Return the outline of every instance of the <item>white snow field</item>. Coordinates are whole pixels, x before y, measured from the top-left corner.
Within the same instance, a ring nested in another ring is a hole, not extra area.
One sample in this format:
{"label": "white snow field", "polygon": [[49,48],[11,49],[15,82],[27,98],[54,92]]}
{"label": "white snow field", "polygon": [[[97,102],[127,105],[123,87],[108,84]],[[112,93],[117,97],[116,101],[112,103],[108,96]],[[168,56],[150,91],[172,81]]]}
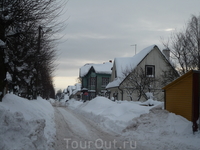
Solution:
{"label": "white snow field", "polygon": [[0,150],[54,150],[56,132],[54,118],[54,110],[49,102],[39,97],[37,100],[30,100],[24,99],[12,94],[8,94],[3,98],[3,102],[0,103]]}

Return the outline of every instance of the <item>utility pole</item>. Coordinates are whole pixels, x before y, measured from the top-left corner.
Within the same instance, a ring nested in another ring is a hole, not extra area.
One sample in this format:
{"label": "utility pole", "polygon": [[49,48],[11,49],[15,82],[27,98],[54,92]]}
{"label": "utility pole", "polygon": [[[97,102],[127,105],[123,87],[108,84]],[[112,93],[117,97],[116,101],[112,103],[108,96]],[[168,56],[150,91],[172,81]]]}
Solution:
{"label": "utility pole", "polygon": [[[5,57],[6,45],[5,43],[6,39],[5,34],[7,25],[6,27],[6,25],[7,21],[1,19],[0,22],[1,22],[0,25],[0,102],[1,102],[5,94],[6,84],[7,84],[5,78],[6,80],[7,67],[5,63]],[[1,13],[4,14],[3,7],[4,6],[2,3]]]}
{"label": "utility pole", "polygon": [[7,70],[6,72],[5,56],[5,51],[6,47],[4,42],[0,39],[0,71],[1,69],[0,76],[0,101],[1,103],[4,96],[6,93],[6,81],[8,81],[4,79],[6,79],[6,74]]}
{"label": "utility pole", "polygon": [[135,46],[135,56],[136,54],[136,50],[137,44],[133,44],[135,45],[129,45],[131,46]]}
{"label": "utility pole", "polygon": [[38,94],[39,90],[39,67],[40,63],[39,65],[40,60],[38,59],[40,59],[40,55],[41,43],[41,38],[42,26],[39,26],[38,29],[38,39],[37,44],[38,44],[36,56],[36,81],[35,88],[34,99],[37,99]]}
{"label": "utility pole", "polygon": [[40,65],[42,65],[41,62],[41,57],[40,55],[41,51],[40,53],[41,49],[41,41],[43,37],[44,34],[53,30],[50,28],[48,28],[44,33],[43,28],[45,27],[43,27],[40,25],[39,24],[38,31],[38,39],[37,44],[38,44],[36,56],[36,85],[35,83],[36,87],[36,90],[34,96],[35,94],[34,99],[37,99],[38,94],[42,94],[38,91],[40,90],[39,86],[40,88],[39,84],[40,86],[39,74],[40,76]]}

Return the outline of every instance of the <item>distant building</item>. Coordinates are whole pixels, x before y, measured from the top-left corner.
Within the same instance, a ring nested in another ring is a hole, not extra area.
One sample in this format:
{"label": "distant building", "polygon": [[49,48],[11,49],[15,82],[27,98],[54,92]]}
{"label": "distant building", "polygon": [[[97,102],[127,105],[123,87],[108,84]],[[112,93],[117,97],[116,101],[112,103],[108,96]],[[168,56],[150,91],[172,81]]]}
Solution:
{"label": "distant building", "polygon": [[81,98],[81,83],[77,83],[73,86],[69,86],[65,89],[64,93],[68,95],[69,99],[75,98],[73,99],[80,100]]}
{"label": "distant building", "polygon": [[79,75],[79,76],[81,79],[82,84],[81,82],[82,87],[81,88],[83,93],[82,98],[84,100],[90,100],[96,97],[97,95],[106,96],[106,92],[107,92],[105,88],[109,82],[110,80],[112,69],[111,71],[112,65],[112,61],[108,62],[106,62],[102,64],[86,64],[80,68]]}

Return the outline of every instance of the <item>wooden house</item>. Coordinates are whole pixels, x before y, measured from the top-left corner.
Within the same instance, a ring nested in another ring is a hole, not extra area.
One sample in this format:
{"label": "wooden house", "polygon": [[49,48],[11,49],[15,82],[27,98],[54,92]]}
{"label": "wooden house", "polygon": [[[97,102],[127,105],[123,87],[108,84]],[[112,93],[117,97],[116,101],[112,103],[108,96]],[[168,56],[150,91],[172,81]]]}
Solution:
{"label": "wooden house", "polygon": [[82,98],[84,100],[90,100],[94,98],[98,95],[105,96],[106,91],[107,92],[105,88],[109,82],[110,80],[112,69],[111,71],[112,65],[112,61],[108,62],[106,62],[102,64],[86,64],[80,68],[79,74],[79,78],[81,78],[81,83],[82,87],[81,88],[83,93]]}
{"label": "wooden house", "polygon": [[193,122],[193,131],[196,131],[200,122],[197,122],[198,119],[200,115],[200,98],[200,71],[190,70],[192,71],[190,71],[177,79],[163,88],[164,89],[165,97],[165,109],[178,115],[180,115]]}
{"label": "wooden house", "polygon": [[[164,96],[162,92],[162,87],[159,81],[156,82],[158,79],[163,81],[162,77],[165,71],[166,72],[172,72],[177,75],[178,74],[175,70],[174,68],[169,61],[169,49],[164,52],[160,51],[160,50],[156,45],[152,45],[142,50],[138,53],[135,55],[131,57],[127,57],[115,58],[114,60],[111,78],[111,82],[106,87],[109,91],[110,89],[111,97],[114,97],[114,99],[123,100],[131,100],[136,101],[138,100],[137,87],[133,84],[128,84],[134,81],[139,81],[140,79],[136,77],[141,75],[136,75],[135,70],[143,70],[144,78],[148,78],[156,81],[154,82],[155,86],[154,87],[150,85],[148,86],[154,88],[154,93],[152,94],[156,95],[156,99],[162,101],[164,100]],[[145,101],[147,97],[143,97],[142,96],[141,101]],[[136,78],[133,78],[129,75],[134,74],[135,74]],[[144,91],[149,93],[149,89],[145,89]],[[126,71],[125,73],[123,72]]]}

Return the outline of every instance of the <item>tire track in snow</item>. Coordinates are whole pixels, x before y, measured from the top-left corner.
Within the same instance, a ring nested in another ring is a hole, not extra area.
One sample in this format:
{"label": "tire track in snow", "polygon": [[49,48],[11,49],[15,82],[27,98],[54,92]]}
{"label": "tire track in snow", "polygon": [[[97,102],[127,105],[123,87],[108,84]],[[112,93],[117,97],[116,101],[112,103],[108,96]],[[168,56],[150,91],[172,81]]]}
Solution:
{"label": "tire track in snow", "polygon": [[[57,136],[56,146],[56,150],[72,150],[76,149],[79,150],[83,149],[90,150],[119,150],[124,149],[124,141],[121,140],[125,139],[119,135],[117,135],[113,133],[108,133],[104,131],[100,128],[93,122],[92,121],[85,118],[85,117],[78,113],[76,113],[72,110],[66,107],[54,107],[55,111],[56,132]],[[145,148],[139,147],[135,147],[134,143],[132,144],[132,148],[127,149],[129,148],[128,147],[126,142],[126,150],[139,149],[141,150]]]}

